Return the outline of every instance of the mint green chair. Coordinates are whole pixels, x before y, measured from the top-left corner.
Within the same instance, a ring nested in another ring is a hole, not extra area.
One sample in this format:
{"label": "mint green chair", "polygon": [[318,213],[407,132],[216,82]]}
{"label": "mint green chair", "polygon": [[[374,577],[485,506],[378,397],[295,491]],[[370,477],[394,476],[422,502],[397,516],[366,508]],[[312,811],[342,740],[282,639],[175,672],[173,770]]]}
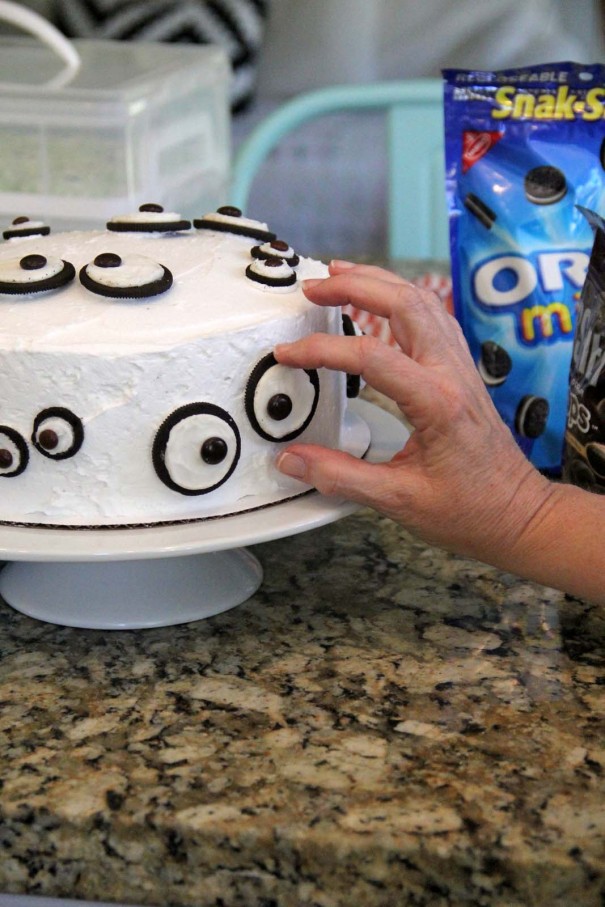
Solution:
{"label": "mint green chair", "polygon": [[255,213],[247,211],[248,198],[256,173],[283,137],[311,120],[331,113],[383,109],[388,123],[387,134],[389,166],[388,217],[388,256],[390,260],[420,259],[447,260],[449,256],[445,194],[442,83],[437,79],[419,79],[326,88],[303,94],[287,102],[264,119],[251,133],[242,145],[234,160],[229,201],[253,217]]}

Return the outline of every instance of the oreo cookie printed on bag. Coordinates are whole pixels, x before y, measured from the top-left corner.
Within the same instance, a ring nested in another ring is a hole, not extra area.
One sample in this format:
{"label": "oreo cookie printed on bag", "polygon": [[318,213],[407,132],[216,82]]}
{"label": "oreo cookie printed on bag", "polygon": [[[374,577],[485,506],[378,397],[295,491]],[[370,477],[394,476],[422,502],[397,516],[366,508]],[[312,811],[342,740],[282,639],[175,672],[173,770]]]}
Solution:
{"label": "oreo cookie printed on bag", "polygon": [[554,475],[560,473],[567,409],[568,381],[577,304],[585,278],[592,244],[592,231],[578,205],[602,212],[605,208],[605,66],[561,63],[494,72],[445,70],[446,180],[449,212],[454,309],[495,406],[522,449],[536,466]]}

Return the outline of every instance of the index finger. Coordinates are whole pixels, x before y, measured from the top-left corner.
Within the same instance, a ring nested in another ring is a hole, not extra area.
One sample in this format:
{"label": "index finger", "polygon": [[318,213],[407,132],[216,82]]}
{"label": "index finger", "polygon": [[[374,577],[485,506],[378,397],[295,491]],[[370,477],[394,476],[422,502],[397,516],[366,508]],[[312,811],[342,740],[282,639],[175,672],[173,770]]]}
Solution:
{"label": "index finger", "polygon": [[450,328],[447,322],[451,317],[443,309],[437,297],[428,291],[421,290],[406,282],[386,281],[371,274],[349,271],[318,281],[303,281],[303,289],[308,299],[318,305],[351,305],[358,309],[380,316],[389,320],[393,336],[403,351],[412,358],[421,359],[427,356],[432,357],[439,348],[450,341]]}

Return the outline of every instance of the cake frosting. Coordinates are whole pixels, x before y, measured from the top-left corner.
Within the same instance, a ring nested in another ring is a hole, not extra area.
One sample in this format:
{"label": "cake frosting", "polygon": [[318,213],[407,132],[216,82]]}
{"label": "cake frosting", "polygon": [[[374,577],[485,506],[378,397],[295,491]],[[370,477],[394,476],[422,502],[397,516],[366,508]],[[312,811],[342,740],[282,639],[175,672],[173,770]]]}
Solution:
{"label": "cake frosting", "polygon": [[272,505],[309,491],[301,482],[282,475],[273,465],[280,447],[294,438],[339,448],[346,404],[346,377],[334,371],[290,369],[275,362],[273,346],[315,332],[343,333],[340,310],[314,306],[302,295],[300,280],[328,275],[324,264],[301,256],[295,268],[279,255],[280,249],[293,253],[286,242],[262,259],[250,254],[253,247],[276,239],[266,225],[242,216],[230,208],[205,216],[184,229],[182,218],[153,205],[131,216],[117,216],[105,230],[13,237],[0,244],[0,379],[3,388],[0,426],[0,522],[49,526],[136,526],[210,518]]}

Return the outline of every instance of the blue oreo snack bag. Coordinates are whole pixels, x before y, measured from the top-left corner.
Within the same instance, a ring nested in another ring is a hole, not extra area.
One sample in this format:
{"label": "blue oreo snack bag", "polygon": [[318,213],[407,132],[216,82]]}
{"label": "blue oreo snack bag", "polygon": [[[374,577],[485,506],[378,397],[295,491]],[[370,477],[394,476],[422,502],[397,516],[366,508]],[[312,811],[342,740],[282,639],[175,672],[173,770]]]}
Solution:
{"label": "blue oreo snack bag", "polygon": [[446,170],[454,309],[496,408],[524,452],[537,467],[556,476],[561,470],[569,388],[569,374],[577,307],[593,243],[592,229],[577,205],[601,212],[605,202],[605,66],[560,63],[494,72],[444,70],[444,95]]}

